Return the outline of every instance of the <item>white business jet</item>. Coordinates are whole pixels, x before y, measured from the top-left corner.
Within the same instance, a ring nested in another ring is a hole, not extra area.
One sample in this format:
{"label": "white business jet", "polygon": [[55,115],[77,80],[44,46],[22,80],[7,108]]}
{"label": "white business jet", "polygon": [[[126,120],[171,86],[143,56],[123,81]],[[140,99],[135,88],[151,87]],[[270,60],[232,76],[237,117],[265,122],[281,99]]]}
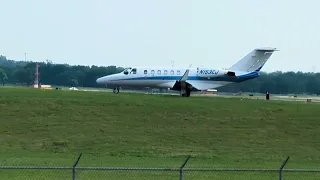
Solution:
{"label": "white business jet", "polygon": [[278,50],[274,48],[256,48],[228,69],[216,68],[204,68],[200,67],[194,68],[178,68],[170,67],[166,68],[146,67],[147,68],[139,67],[130,67],[119,73],[101,77],[96,80],[97,84],[112,85],[117,87],[112,91],[115,93],[119,93],[119,87],[123,86],[136,87],[165,88],[172,90],[180,91],[181,96],[189,97],[192,91],[199,91],[221,87],[233,83],[237,83],[258,77],[261,69],[273,53],[273,52]]}

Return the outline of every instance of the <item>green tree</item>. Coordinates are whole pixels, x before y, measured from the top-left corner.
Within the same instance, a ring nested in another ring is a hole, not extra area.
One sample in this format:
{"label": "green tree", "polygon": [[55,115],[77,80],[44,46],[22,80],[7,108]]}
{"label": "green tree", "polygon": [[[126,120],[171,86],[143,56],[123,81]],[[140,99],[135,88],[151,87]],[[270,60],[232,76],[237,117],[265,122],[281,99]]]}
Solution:
{"label": "green tree", "polygon": [[8,79],[6,72],[2,69],[0,67],[0,80],[3,86],[5,85],[5,83]]}

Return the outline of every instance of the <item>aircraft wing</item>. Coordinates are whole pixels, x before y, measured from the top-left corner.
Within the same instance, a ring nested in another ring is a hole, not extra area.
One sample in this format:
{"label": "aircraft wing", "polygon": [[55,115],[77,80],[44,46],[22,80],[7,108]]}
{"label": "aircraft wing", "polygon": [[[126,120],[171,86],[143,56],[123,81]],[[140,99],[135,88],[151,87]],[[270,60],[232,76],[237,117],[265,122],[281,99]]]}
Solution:
{"label": "aircraft wing", "polygon": [[189,68],[179,80],[176,80],[171,89],[174,90],[180,90],[183,88],[181,87],[189,86],[188,82],[187,84],[186,82],[188,78],[189,72]]}
{"label": "aircraft wing", "polygon": [[217,88],[223,85],[219,84],[209,84],[206,82],[201,82],[192,80],[188,81],[189,70],[186,70],[186,71],[182,77],[178,80],[175,81],[162,84],[164,87],[167,86],[171,86],[171,90],[177,90],[179,91],[183,89],[188,87],[189,88],[193,91],[198,91],[205,90],[213,88]]}
{"label": "aircraft wing", "polygon": [[192,85],[194,84],[191,84],[187,81],[189,73],[189,68],[180,79],[181,80],[176,80],[176,81],[173,85],[171,89],[173,90],[177,90],[181,91],[183,89],[188,88],[192,90],[193,91],[197,91],[199,90]]}
{"label": "aircraft wing", "polygon": [[187,70],[186,71],[179,81],[186,81],[188,77],[189,71],[189,69]]}

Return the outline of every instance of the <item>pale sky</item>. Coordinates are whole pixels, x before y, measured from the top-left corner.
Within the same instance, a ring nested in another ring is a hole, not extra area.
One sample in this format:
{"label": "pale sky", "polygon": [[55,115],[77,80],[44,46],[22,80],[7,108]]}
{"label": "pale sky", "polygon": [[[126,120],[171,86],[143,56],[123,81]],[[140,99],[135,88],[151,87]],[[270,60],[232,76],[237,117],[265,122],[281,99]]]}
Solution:
{"label": "pale sky", "polygon": [[175,66],[188,67],[191,63],[193,67],[202,66],[206,67],[227,68],[252,50],[257,47],[274,47],[281,50],[273,54],[262,70],[267,72],[279,70],[286,71],[320,71],[320,59],[317,54],[320,49],[320,0],[314,0],[218,0],[99,0],[0,0],[0,20],[1,24],[0,37],[0,54],[15,60],[24,60],[25,53],[27,53],[27,60],[40,61],[51,60],[56,63],[61,63],[104,66],[113,65],[125,67],[130,66],[171,66],[171,62],[174,61]]}

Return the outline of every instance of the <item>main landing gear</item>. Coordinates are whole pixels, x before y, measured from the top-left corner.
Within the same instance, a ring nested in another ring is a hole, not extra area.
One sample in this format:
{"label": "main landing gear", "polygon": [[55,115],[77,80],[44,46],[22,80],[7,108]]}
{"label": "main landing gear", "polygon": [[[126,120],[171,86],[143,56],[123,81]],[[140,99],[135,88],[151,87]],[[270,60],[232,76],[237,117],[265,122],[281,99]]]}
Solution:
{"label": "main landing gear", "polygon": [[118,94],[119,92],[119,87],[117,87],[113,89],[113,93]]}
{"label": "main landing gear", "polygon": [[181,96],[184,97],[190,97],[191,91],[189,88],[186,88],[185,93],[181,93]]}

